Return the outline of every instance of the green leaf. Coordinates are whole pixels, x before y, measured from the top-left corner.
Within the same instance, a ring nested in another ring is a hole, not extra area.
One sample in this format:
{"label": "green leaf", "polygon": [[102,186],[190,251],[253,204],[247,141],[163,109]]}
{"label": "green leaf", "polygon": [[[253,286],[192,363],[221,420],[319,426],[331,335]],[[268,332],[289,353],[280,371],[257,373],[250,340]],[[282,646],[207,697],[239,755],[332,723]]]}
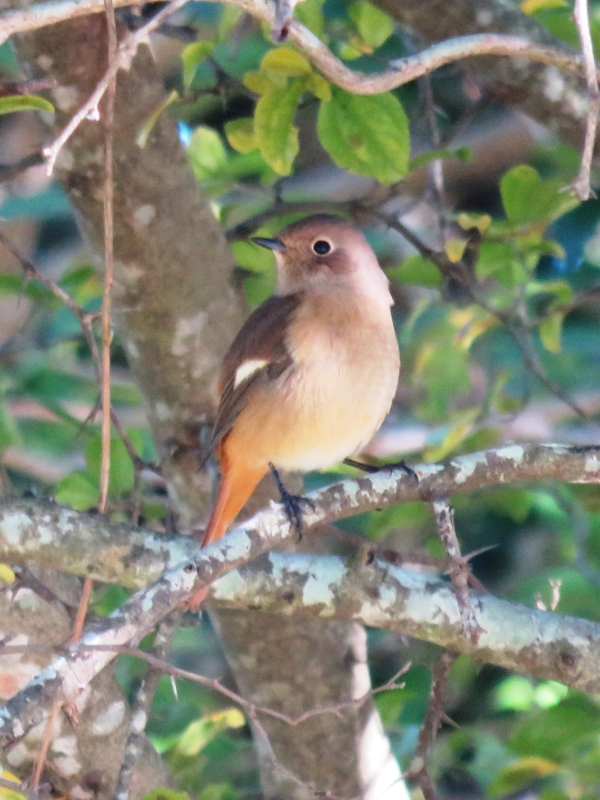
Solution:
{"label": "green leaf", "polygon": [[239,118],[226,122],[224,128],[225,134],[230,145],[237,151],[241,153],[247,153],[251,152],[257,148],[254,126],[254,118]]}
{"label": "green leaf", "polygon": [[184,48],[181,55],[183,63],[183,85],[186,93],[190,90],[195,76],[198,65],[209,55],[213,52],[214,44],[210,41],[201,41],[190,44]]}
{"label": "green leaf", "polygon": [[190,795],[186,792],[180,792],[170,788],[162,787],[152,791],[144,796],[143,800],[190,800]]}
{"label": "green leaf", "polygon": [[[113,436],[110,442],[110,467],[109,494],[114,497],[132,491],[134,487],[134,470],[131,460],[123,443],[120,438]],[[101,439],[98,434],[86,445],[85,456],[88,469],[91,476],[99,476],[100,472],[102,447]],[[128,431],[129,435],[138,453],[141,451],[140,437],[136,431]]]}
{"label": "green leaf", "polygon": [[543,181],[533,167],[526,165],[519,165],[508,171],[502,178],[500,182],[500,189],[503,205],[508,219],[515,223],[527,223],[539,221],[550,221],[566,211],[567,207],[573,207],[577,204],[568,193],[560,191],[563,182],[559,180]]}
{"label": "green leaf", "polygon": [[54,113],[54,106],[48,101],[41,97],[33,95],[13,95],[0,98],[0,115],[12,113],[19,111],[36,110]]}
{"label": "green leaf", "polygon": [[394,282],[399,282],[408,285],[413,285],[424,286],[430,288],[440,288],[442,284],[442,276],[438,268],[430,261],[418,254],[414,254],[406,259],[400,266],[387,271],[388,277]]}
{"label": "green leaf", "polygon": [[410,142],[407,117],[399,101],[390,93],[368,96],[354,95],[332,86],[332,96],[330,101],[321,102],[317,127],[319,140],[337,165],[359,174],[374,178],[383,183],[395,183],[407,174]]}
{"label": "green leaf", "polygon": [[366,0],[356,0],[349,6],[348,13],[351,19],[354,23],[363,41],[372,48],[375,49],[384,43],[392,34],[394,30],[394,26],[390,17]]}
{"label": "green leaf", "polygon": [[191,723],[182,734],[176,746],[177,751],[181,754],[187,756],[195,756],[213,739],[220,733],[228,728],[239,728],[245,725],[245,719],[243,715],[238,709],[230,708],[203,717]]}
{"label": "green leaf", "polygon": [[323,76],[316,72],[312,72],[309,76],[306,76],[304,84],[307,91],[312,92],[318,99],[326,101],[331,100],[331,85]]}
{"label": "green leaf", "polygon": [[521,756],[538,756],[554,761],[561,762],[579,747],[590,745],[597,740],[600,727],[600,708],[593,700],[581,694],[573,693],[560,703],[525,719],[519,727],[510,744],[511,750]]}
{"label": "green leaf", "polygon": [[299,53],[289,47],[282,47],[273,49],[266,53],[261,62],[260,67],[260,71],[278,74],[287,77],[300,77],[305,75],[309,75],[312,71],[312,67],[309,61]]}
{"label": "green leaf", "polygon": [[319,38],[322,38],[323,30],[323,10],[324,0],[304,0],[304,2],[298,4],[294,9],[294,17]]}
{"label": "green leaf", "polygon": [[227,163],[227,151],[219,134],[211,128],[204,126],[199,126],[191,136],[187,150],[195,174],[199,181],[212,180],[221,176],[224,167]]}
{"label": "green leaf", "polygon": [[303,90],[302,82],[294,79],[287,88],[263,96],[257,103],[254,116],[256,141],[262,155],[266,162],[280,175],[290,175],[295,157],[299,151],[298,132],[297,126],[292,125],[299,98]]}
{"label": "green leaf", "polygon": [[475,269],[476,276],[480,280],[490,277],[495,278],[499,283],[507,288],[511,288],[525,281],[527,277],[525,270],[516,257],[512,244],[507,242],[483,242],[479,249],[478,260]]}
{"label": "green leaf", "polygon": [[93,481],[86,471],[78,471],[65,476],[58,484],[55,491],[56,502],[70,506],[76,510],[83,511],[95,508],[98,504],[99,490],[98,483]]}
{"label": "green leaf", "polygon": [[422,167],[431,163],[437,160],[446,159],[457,159],[469,163],[472,159],[472,154],[470,148],[466,147],[461,147],[454,151],[443,148],[429,151],[421,154],[410,161],[408,167],[408,172],[411,173]]}
{"label": "green leaf", "polygon": [[539,331],[541,340],[545,348],[550,352],[557,354],[561,352],[561,340],[564,317],[564,312],[556,312],[548,316],[539,326]]}
{"label": "green leaf", "polygon": [[239,241],[232,244],[232,249],[237,265],[245,270],[258,274],[268,273],[269,274],[274,273],[274,260],[273,255],[269,250],[262,248],[251,242],[245,241]]}
{"label": "green leaf", "polygon": [[262,71],[251,71],[246,73],[243,80],[244,85],[253,92],[259,95],[267,95],[285,88],[287,85],[287,78],[283,75],[275,72],[269,73]]}

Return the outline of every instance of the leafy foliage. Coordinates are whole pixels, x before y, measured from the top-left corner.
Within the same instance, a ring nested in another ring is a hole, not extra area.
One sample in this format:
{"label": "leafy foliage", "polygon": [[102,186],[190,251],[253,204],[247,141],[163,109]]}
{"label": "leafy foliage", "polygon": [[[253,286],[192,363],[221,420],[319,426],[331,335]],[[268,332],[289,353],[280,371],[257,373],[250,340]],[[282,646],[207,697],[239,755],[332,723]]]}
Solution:
{"label": "leafy foliage", "polygon": [[[412,89],[359,97],[332,85],[292,45],[274,46],[258,29],[245,27],[238,8],[208,9],[201,5],[196,22],[201,38],[182,49],[179,85],[138,134],[142,147],[161,113],[177,118],[194,172],[225,229],[265,211],[256,234],[270,236],[298,215],[288,203],[336,204],[341,213],[359,215],[387,272],[397,303],[396,316],[403,354],[403,397],[394,411],[397,432],[411,427],[422,433],[408,458],[436,460],[493,445],[518,413],[534,406],[535,420],[566,439],[577,424],[571,415],[560,428],[541,416],[558,402],[538,378],[546,375],[569,393],[596,392],[600,379],[598,308],[578,306],[581,294],[598,286],[598,207],[588,204],[591,222],[580,219],[576,201],[563,188],[573,176],[564,165],[572,163],[557,146],[538,156],[536,163],[513,165],[496,181],[492,201],[471,204],[460,198],[444,223],[445,237],[432,235],[431,215],[414,225],[426,246],[418,253],[398,244],[381,223],[379,199],[394,206],[410,181],[441,161],[458,167],[471,159],[471,150],[451,144],[428,149],[411,159],[410,134],[423,116]],[[0,303],[31,307],[25,327],[0,346],[0,450],[16,488],[36,491],[79,509],[94,509],[98,503],[100,440],[93,414],[98,394],[94,365],[76,319],[46,290],[11,271],[0,272]],[[598,797],[600,710],[597,702],[563,686],[477,666],[459,658],[452,673],[449,713],[461,730],[444,729],[433,758],[439,783],[458,773],[495,798],[536,786],[542,800]],[[495,488],[455,500],[457,527],[465,550],[493,547],[475,559],[475,570],[488,587],[527,604],[551,603],[558,586],[558,611],[600,619],[600,505],[594,488],[546,485]],[[183,792],[159,789],[146,800],[229,800],[258,792],[247,723],[241,711],[206,688],[178,679],[176,687],[166,678],[160,682],[148,731],[156,749],[164,754]],[[112,391],[116,414],[124,419],[127,444],[116,434],[112,440],[108,513],[115,519],[130,519],[137,502],[143,523],[164,531],[168,524],[165,484],[131,462],[131,447],[144,463],[157,457],[138,394],[116,339],[113,350],[116,377]],[[295,9],[297,17],[353,67],[368,72],[406,47],[391,18],[366,0],[342,4],[306,0]],[[416,662],[403,678],[405,687],[377,694],[375,702],[398,757],[408,768],[429,697],[431,651],[414,647],[405,653],[393,638],[370,632],[372,674],[376,683],[384,683],[404,656]],[[441,555],[428,504],[410,503],[343,522],[340,528],[404,550],[409,542]],[[231,245],[250,305],[259,304],[275,288],[272,255],[245,240]],[[175,637],[174,660],[195,668],[213,664],[217,647],[207,624],[201,630],[181,628]],[[63,271],[59,283],[85,310],[98,310],[102,291],[91,266],[75,262]],[[560,0],[525,0],[522,9],[572,41],[571,8]],[[344,204],[329,187],[338,178],[333,166],[383,185]],[[25,204],[26,215],[51,225],[64,199],[49,191]],[[144,671],[139,661],[122,658],[117,673],[128,696]],[[53,111],[40,97],[0,98],[0,114],[24,108]],[[96,597],[95,612],[107,613],[124,600],[125,592],[112,587]],[[446,85],[433,82],[448,119],[454,114]],[[308,166],[310,187],[292,180]],[[0,564],[0,582],[15,579],[8,566]],[[24,212],[7,201],[8,216]],[[403,453],[386,453],[391,462]]]}

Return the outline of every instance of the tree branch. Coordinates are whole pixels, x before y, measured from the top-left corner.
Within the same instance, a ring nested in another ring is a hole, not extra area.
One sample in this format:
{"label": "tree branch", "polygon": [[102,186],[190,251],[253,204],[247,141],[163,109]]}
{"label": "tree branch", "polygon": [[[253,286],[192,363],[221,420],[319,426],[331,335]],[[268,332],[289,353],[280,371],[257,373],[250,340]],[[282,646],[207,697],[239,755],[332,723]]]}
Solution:
{"label": "tree branch", "polygon": [[[263,610],[277,611],[317,606],[320,616],[331,616],[338,581],[346,617],[415,634],[474,657],[559,680],[587,691],[600,691],[597,668],[600,653],[600,632],[597,625],[577,619],[539,617],[540,613],[485,596],[478,596],[479,623],[484,630],[478,644],[465,638],[454,592],[445,584],[376,559],[366,570],[361,601],[356,575],[338,557],[320,557],[317,572],[313,557],[270,555],[271,569],[241,580],[235,575],[214,589],[216,598],[255,606],[262,582],[274,581],[272,595],[264,598]],[[273,504],[208,548],[198,549],[189,559],[162,574],[154,584],[135,595],[42,672],[0,710],[0,747],[9,745],[47,717],[56,697],[71,703],[116,654],[104,651],[89,651],[96,645],[118,646],[137,642],[195,590],[296,535],[280,505]],[[403,469],[389,470],[339,483],[309,495],[314,507],[305,513],[306,529],[362,511],[414,499],[423,500],[520,480],[551,478],[581,483],[600,483],[600,447],[571,448],[554,445],[515,445],[459,457],[444,464],[417,465],[418,484]],[[63,542],[77,540],[89,525],[119,531],[126,541],[129,535],[128,525],[111,525],[100,518],[30,501],[10,501],[0,506],[0,529],[9,555],[22,547],[30,555],[50,547],[55,532]],[[300,560],[298,591],[287,590],[283,558]],[[146,533],[148,549],[169,551],[169,543],[159,544],[157,535]],[[112,551],[119,557],[128,546],[123,542]],[[136,559],[129,568],[137,573],[137,558],[145,555],[136,550]],[[123,560],[131,560],[132,551]]]}
{"label": "tree branch", "polygon": [[[430,73],[443,65],[474,56],[490,55],[518,57],[553,66],[581,76],[585,76],[585,66],[582,58],[565,47],[561,50],[536,44],[524,38],[499,34],[477,34],[452,38],[432,46],[413,56],[391,62],[391,69],[369,76],[349,69],[310,31],[295,19],[289,24],[289,38],[331,82],[355,94],[375,94],[387,91]],[[11,10],[0,15],[0,44],[14,33],[38,29],[64,20],[103,11],[103,0],[83,0],[79,2],[63,0],[59,2],[41,3],[27,9]],[[228,0],[228,4],[235,5],[272,27],[275,23],[274,6],[264,0]],[[103,80],[99,96],[89,100],[94,108],[118,68],[127,66],[130,57],[129,51],[123,52]],[[115,8],[131,5],[131,0],[115,0]],[[137,31],[133,36],[139,39]]]}

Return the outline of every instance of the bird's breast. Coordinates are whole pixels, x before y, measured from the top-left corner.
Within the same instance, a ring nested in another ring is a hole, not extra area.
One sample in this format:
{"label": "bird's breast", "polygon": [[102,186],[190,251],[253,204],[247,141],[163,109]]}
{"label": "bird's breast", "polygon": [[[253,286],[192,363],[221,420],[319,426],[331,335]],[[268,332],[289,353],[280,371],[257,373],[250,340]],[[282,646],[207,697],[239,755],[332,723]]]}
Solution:
{"label": "bird's breast", "polygon": [[282,469],[306,471],[325,468],[337,463],[367,444],[387,415],[396,390],[399,368],[399,352],[389,307],[368,300],[358,303],[342,295],[333,302],[330,296],[305,299],[290,326],[286,343],[293,358],[293,365],[251,402],[236,422],[237,435],[245,437],[248,454],[259,460],[269,461]]}

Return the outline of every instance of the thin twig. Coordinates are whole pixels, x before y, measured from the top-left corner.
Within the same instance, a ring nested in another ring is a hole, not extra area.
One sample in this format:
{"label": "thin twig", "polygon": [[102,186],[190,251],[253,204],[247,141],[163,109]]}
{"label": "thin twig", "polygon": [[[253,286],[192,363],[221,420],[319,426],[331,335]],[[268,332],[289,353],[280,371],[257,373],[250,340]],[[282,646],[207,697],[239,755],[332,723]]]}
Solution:
{"label": "thin twig", "polygon": [[407,779],[416,779],[426,800],[435,800],[436,796],[435,789],[427,769],[427,761],[440,727],[445,716],[444,711],[445,698],[450,671],[457,657],[454,653],[445,652],[436,663],[432,669],[432,681],[427,711],[421,726],[416,749],[410,768],[403,776]]}
{"label": "thin twig", "polygon": [[585,70],[585,75],[589,97],[589,103],[584,144],[579,175],[571,187],[576,196],[583,201],[596,196],[590,185],[590,173],[596,136],[598,117],[600,110],[600,93],[598,83],[598,77],[589,22],[588,0],[575,0],[573,16],[579,35]]}
{"label": "thin twig", "polygon": [[141,43],[147,41],[149,34],[158,28],[164,20],[176,10],[185,4],[188,0],[172,0],[164,7],[141,28],[126,35],[119,46],[114,58],[110,63],[105,73],[98,83],[93,93],[74,115],[57,138],[42,151],[47,161],[47,172],[51,174],[60,151],[81,123],[87,117],[96,115],[100,101],[109,88],[119,69],[128,69]]}
{"label": "thin twig", "polygon": [[[101,403],[102,413],[101,432],[102,450],[100,475],[99,512],[105,514],[110,472],[111,404],[110,369],[112,329],[111,320],[111,297],[113,281],[114,237],[113,203],[114,197],[113,168],[114,130],[114,111],[116,87],[116,70],[108,85],[105,103],[105,174],[103,203],[104,225],[104,245],[105,249],[103,298],[101,315],[102,325],[102,359],[100,379],[101,383]],[[108,40],[108,60],[109,66],[116,62],[117,49],[118,45],[113,0],[105,0]]]}
{"label": "thin twig", "polygon": [[54,729],[61,705],[60,698],[55,698],[48,718],[45,727],[37,757],[34,763],[31,780],[32,789],[37,792],[46,762],[47,756],[50,746]]}
{"label": "thin twig", "polygon": [[448,570],[454,586],[465,635],[476,645],[483,631],[477,620],[469,591],[469,579],[470,567],[467,561],[462,557],[454,524],[454,514],[451,506],[447,499],[434,499],[432,505],[438,531],[446,553],[453,567]]}

